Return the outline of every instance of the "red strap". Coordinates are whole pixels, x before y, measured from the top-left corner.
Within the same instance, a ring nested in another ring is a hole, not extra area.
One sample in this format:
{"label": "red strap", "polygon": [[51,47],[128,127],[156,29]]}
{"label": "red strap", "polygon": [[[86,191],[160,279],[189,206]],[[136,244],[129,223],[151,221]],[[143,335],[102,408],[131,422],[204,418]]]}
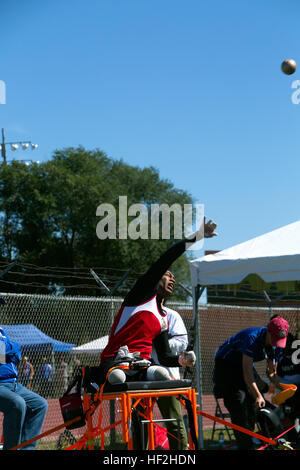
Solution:
{"label": "red strap", "polygon": [[43,433],[31,439],[19,444],[18,445],[13,447],[10,449],[8,450],[16,450],[39,439],[48,435],[65,427],[77,421],[81,420],[81,417],[79,416],[62,424]]}
{"label": "red strap", "polygon": [[227,426],[254,437],[258,438],[258,439],[266,442],[269,444],[273,445],[277,445],[277,442],[274,440],[266,437],[239,426],[235,424],[216,417],[214,416],[199,410],[197,410],[197,414],[199,414],[203,416],[219,423]]}

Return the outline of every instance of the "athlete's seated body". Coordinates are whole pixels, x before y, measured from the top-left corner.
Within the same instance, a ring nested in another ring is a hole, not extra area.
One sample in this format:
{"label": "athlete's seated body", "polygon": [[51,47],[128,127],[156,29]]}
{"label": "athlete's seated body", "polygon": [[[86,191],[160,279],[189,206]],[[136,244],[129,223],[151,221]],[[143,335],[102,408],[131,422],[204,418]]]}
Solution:
{"label": "athlete's seated body", "polygon": [[[168,324],[167,313],[163,308],[162,301],[163,297],[162,290],[173,291],[174,284],[168,270],[172,263],[185,252],[187,246],[203,237],[210,238],[217,235],[214,231],[217,225],[210,221],[206,223],[204,219],[204,226],[190,238],[179,241],[166,251],[138,280],[126,296],[114,321],[107,345],[101,355],[100,366],[101,376],[97,382],[104,383],[107,378],[110,383],[120,383],[137,377],[131,370],[116,368],[120,362],[125,363],[138,359],[149,362],[148,370],[144,379],[149,380],[168,380],[168,373],[162,366],[175,367],[192,367],[195,363],[195,355],[193,351],[185,352],[178,356],[174,356],[170,349],[168,339]],[[152,343],[154,344],[161,366],[152,366],[151,361]],[[124,350],[128,352],[129,361],[126,361],[126,353],[124,356]],[[113,367],[114,369],[108,374]]]}

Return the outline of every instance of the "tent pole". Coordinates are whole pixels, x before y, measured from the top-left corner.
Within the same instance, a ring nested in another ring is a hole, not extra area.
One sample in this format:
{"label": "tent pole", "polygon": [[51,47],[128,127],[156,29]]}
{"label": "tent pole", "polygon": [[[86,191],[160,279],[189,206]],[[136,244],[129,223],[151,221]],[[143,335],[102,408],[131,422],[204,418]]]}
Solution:
{"label": "tent pole", "polygon": [[279,296],[275,299],[272,301],[267,292],[264,290],[263,292],[265,296],[267,302],[269,306],[269,318],[270,320],[273,314],[273,310],[272,310],[275,303],[285,297],[286,295],[285,293]]}
{"label": "tent pole", "polygon": [[269,306],[269,320],[272,316],[272,301],[267,292],[264,290],[263,292],[267,302]]}
{"label": "tent pole", "polygon": [[[193,288],[193,308],[194,316],[195,338],[195,343],[196,365],[196,379],[198,395],[197,396],[198,405],[200,410],[202,409],[202,397],[201,374],[201,360],[200,337],[200,330],[198,314],[198,302],[203,292],[204,288],[198,285]],[[199,429],[198,440],[200,449],[203,449],[203,420],[201,415],[197,415],[198,423],[198,431]]]}

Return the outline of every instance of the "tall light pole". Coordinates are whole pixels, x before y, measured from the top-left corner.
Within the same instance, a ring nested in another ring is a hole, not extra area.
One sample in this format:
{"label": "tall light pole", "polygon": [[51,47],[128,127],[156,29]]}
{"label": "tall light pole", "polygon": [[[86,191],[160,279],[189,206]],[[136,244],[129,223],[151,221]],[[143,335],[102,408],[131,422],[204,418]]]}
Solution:
{"label": "tall light pole", "polygon": [[[4,128],[2,128],[1,136],[2,134],[2,140],[0,144],[1,154],[3,161],[3,165],[6,166],[7,164],[7,145],[10,145],[12,151],[17,150],[21,145],[21,149],[26,150],[30,145],[32,150],[36,149],[39,146],[36,144],[32,144],[31,141],[6,142]],[[11,241],[11,235],[10,218],[6,207],[4,202],[3,210],[4,216],[3,233],[3,237],[5,242],[7,254],[7,258],[10,262],[12,258],[12,253],[13,249]],[[4,187],[6,182],[3,182]]]}
{"label": "tall light pole", "polygon": [[11,146],[11,150],[14,151],[18,149],[20,145],[24,151],[25,150],[30,146],[33,151],[35,149],[39,146],[36,144],[34,144],[30,141],[22,141],[6,142],[5,139],[5,135],[4,128],[2,128],[2,141],[0,145],[1,149],[1,154],[3,161],[3,162],[6,166],[7,162],[6,153],[6,146],[10,145]]}
{"label": "tall light pole", "polygon": [[5,135],[3,127],[2,130],[2,137],[1,152],[3,160],[3,163],[6,164],[6,150]]}

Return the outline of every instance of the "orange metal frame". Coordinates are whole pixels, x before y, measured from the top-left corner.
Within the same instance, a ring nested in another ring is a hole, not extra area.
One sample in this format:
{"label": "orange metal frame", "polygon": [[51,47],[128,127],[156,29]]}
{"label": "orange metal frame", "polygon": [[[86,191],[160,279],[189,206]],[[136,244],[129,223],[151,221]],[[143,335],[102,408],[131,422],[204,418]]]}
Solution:
{"label": "orange metal frame", "polygon": [[[73,445],[69,446],[64,450],[70,450],[87,448],[89,450],[94,450],[94,439],[99,436],[101,443],[101,449],[104,450],[104,439],[105,433],[114,427],[121,425],[122,429],[122,440],[127,443],[128,450],[133,450],[133,443],[131,429],[132,417],[132,413],[135,407],[139,404],[143,405],[145,411],[143,415],[150,423],[147,423],[148,431],[148,450],[154,450],[154,426],[156,425],[153,421],[153,409],[156,399],[160,397],[183,395],[191,402],[196,436],[198,436],[197,415],[197,406],[195,389],[188,387],[172,389],[133,391],[132,390],[115,393],[103,393],[100,400],[93,404],[91,400],[91,395],[85,393],[83,397],[83,405],[86,418],[87,429],[83,436]],[[111,425],[106,427],[102,427],[102,411],[101,404],[106,400],[119,400],[120,406],[121,419]],[[93,424],[93,417],[94,413],[98,407],[100,407],[98,423],[95,427]],[[190,450],[194,450],[195,447],[189,432],[188,438]]]}

